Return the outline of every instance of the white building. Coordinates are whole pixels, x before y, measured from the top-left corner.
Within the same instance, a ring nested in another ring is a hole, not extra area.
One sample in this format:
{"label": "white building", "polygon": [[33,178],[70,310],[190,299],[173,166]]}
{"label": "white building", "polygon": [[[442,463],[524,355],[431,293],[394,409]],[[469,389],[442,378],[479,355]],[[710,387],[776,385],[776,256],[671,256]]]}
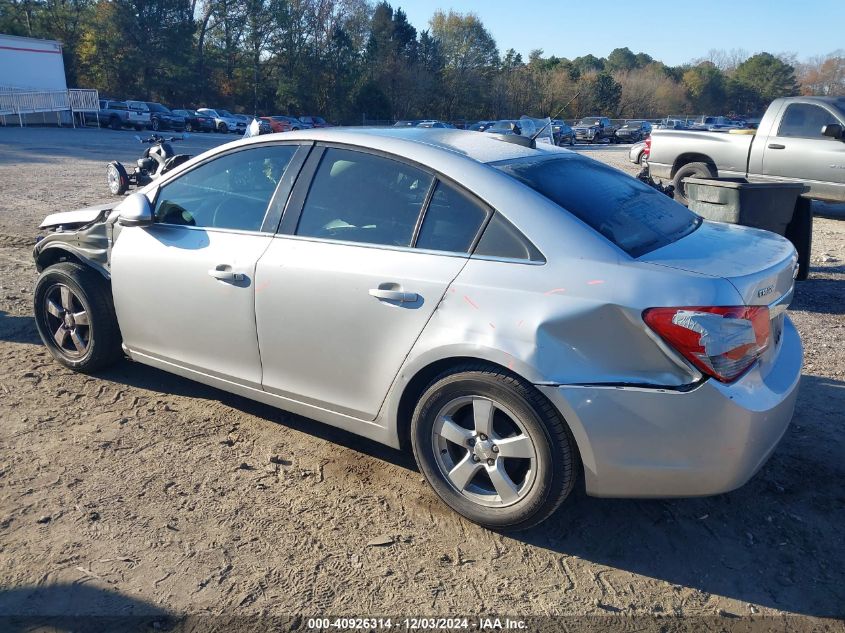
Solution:
{"label": "white building", "polygon": [[0,89],[20,89],[44,91],[67,90],[61,42],[0,34]]}

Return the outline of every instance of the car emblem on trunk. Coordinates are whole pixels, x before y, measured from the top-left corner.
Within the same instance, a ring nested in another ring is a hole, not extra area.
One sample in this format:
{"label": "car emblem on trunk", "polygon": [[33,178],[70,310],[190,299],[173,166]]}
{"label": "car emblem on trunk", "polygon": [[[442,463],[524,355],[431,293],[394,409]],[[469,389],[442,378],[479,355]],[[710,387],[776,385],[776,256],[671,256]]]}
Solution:
{"label": "car emblem on trunk", "polygon": [[758,289],[757,293],[757,297],[763,297],[773,292],[774,290],[774,285],[770,285],[763,288]]}

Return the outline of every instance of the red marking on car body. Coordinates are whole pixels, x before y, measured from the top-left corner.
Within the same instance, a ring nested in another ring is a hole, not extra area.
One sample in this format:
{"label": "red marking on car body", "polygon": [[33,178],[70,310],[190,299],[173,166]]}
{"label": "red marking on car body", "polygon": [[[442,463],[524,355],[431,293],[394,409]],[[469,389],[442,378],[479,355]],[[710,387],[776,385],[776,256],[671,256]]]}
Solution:
{"label": "red marking on car body", "polygon": [[564,288],[556,288],[548,291],[543,294],[548,295],[546,296],[550,295],[563,293],[567,290]]}
{"label": "red marking on car body", "polygon": [[592,285],[603,284],[604,282],[604,280],[592,280],[587,282],[587,285]]}
{"label": "red marking on car body", "polygon": [[479,309],[479,306],[472,301],[467,295],[464,295],[464,300],[472,306],[473,308],[478,309]]}

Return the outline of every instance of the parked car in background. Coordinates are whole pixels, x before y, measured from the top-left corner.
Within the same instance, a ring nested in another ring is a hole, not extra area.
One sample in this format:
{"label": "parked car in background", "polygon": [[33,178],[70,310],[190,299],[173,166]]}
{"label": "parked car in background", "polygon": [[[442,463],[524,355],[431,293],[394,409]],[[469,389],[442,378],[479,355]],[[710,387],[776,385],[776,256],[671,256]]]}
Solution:
{"label": "parked car in background", "polygon": [[594,116],[581,118],[573,128],[576,136],[576,140],[591,143],[595,143],[607,140],[612,142],[615,138],[615,133],[617,128],[608,117]]}
{"label": "parked car in background", "polygon": [[99,112],[84,112],[84,119],[86,124],[97,123],[102,127],[107,126],[116,130],[126,127],[130,127],[140,131],[149,125],[149,115],[129,108],[125,101],[110,99],[99,99]]}
{"label": "parked car in background", "polygon": [[186,121],[185,117],[174,113],[168,108],[157,102],[146,102],[150,113],[150,126],[152,130],[156,131],[168,129],[179,131],[185,130],[186,125]]}
{"label": "parked car in background", "polygon": [[333,127],[332,124],[328,123],[323,117],[307,115],[299,117],[299,120],[304,123],[309,124],[313,128],[322,128]]}
{"label": "parked car in background", "polygon": [[470,125],[466,129],[469,131],[483,132],[495,123],[495,121],[482,120]]}
{"label": "parked car in background", "polygon": [[645,138],[647,139],[638,142],[632,145],[629,151],[629,161],[636,164],[642,164],[645,159],[646,162],[649,156],[650,142],[650,138]]}
{"label": "parked car in background", "polygon": [[416,127],[422,120],[399,120],[394,123],[392,127]]}
{"label": "parked car in background", "polygon": [[575,144],[575,131],[567,124],[563,120],[557,120],[552,120],[551,128],[555,145],[561,146],[565,145],[569,145],[571,146]]}
{"label": "parked car in background", "polygon": [[688,177],[736,177],[765,182],[787,181],[804,183],[810,188],[805,197],[832,202],[845,202],[845,97],[790,97],[773,100],[755,133],[721,133],[661,130],[653,132],[649,164],[652,177],[671,181],[675,188],[675,199],[686,203],[683,180]]}
{"label": "parked car in background", "polygon": [[441,129],[453,127],[448,124],[444,122],[436,120],[422,120],[415,126],[422,128],[437,128]]}
{"label": "parked car in background", "polygon": [[230,132],[242,134],[245,130],[246,124],[243,120],[239,119],[225,109],[198,108],[197,112],[204,115],[209,116],[214,120],[215,131],[222,133],[226,133]]}
{"label": "parked car in background", "polygon": [[665,119],[656,125],[653,129],[673,129],[680,130],[688,128],[686,121],[681,119]]}
{"label": "parked car in background", "polygon": [[132,100],[126,100],[126,103],[129,109],[141,115],[147,117],[147,128],[151,127],[151,115],[149,107],[146,102],[142,101]]}
{"label": "parked car in background", "polygon": [[616,139],[620,142],[638,142],[642,140],[650,134],[652,130],[652,125],[645,121],[636,120],[624,123],[616,132]]}
{"label": "parked car in background", "polygon": [[189,109],[178,109],[171,111],[175,114],[184,117],[185,121],[185,129],[189,132],[199,131],[208,132],[214,131],[215,127],[214,120],[211,116],[205,115]]}
{"label": "parked car in background", "polygon": [[261,120],[266,121],[271,127],[272,132],[277,133],[287,132],[292,130],[291,122],[285,117],[277,116],[269,116],[261,117]]}
{"label": "parked car in background", "polygon": [[54,214],[40,224],[48,232],[32,251],[39,275],[34,291],[34,318],[41,340],[59,364],[90,374],[128,356],[133,360],[413,452],[420,472],[443,502],[473,522],[499,530],[528,529],[552,515],[583,477],[586,494],[604,497],[668,497],[713,495],[733,490],[748,481],[774,451],[792,419],[802,367],[801,340],[786,311],[794,291],[795,250],[787,240],[767,231],[705,221],[664,194],[610,166],[549,144],[534,149],[463,130],[376,129],[313,130],[241,141],[212,149],[114,205]]}

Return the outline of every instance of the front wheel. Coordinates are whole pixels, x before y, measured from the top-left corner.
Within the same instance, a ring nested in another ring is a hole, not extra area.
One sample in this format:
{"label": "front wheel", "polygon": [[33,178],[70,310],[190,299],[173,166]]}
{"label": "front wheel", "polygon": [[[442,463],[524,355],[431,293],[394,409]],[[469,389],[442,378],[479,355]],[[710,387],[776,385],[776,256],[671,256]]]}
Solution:
{"label": "front wheel", "polygon": [[112,195],[122,195],[127,191],[129,184],[128,176],[125,169],[121,163],[114,161],[107,166],[107,177],[108,187]]}
{"label": "front wheel", "polygon": [[34,314],[40,337],[54,358],[67,367],[82,372],[92,372],[114,363],[122,357],[121,338],[108,282],[95,271],[76,262],[60,262],[44,270],[37,281],[34,294]]}
{"label": "front wheel", "polygon": [[453,509],[471,521],[492,529],[520,530],[534,526],[550,516],[572,491],[576,477],[577,454],[571,434],[556,410],[533,386],[506,372],[479,365],[468,365],[442,375],[431,384],[419,400],[412,420],[411,435],[414,454],[421,471],[440,498]]}
{"label": "front wheel", "polygon": [[218,132],[225,134],[228,133],[228,127],[226,123],[221,122],[218,127]]}
{"label": "front wheel", "polygon": [[185,131],[190,132],[188,133],[193,132],[194,129],[192,123],[190,122],[186,122],[185,127]]}
{"label": "front wheel", "polygon": [[161,125],[159,119],[155,118],[152,121],[151,126],[152,130],[156,132],[160,130]]}

